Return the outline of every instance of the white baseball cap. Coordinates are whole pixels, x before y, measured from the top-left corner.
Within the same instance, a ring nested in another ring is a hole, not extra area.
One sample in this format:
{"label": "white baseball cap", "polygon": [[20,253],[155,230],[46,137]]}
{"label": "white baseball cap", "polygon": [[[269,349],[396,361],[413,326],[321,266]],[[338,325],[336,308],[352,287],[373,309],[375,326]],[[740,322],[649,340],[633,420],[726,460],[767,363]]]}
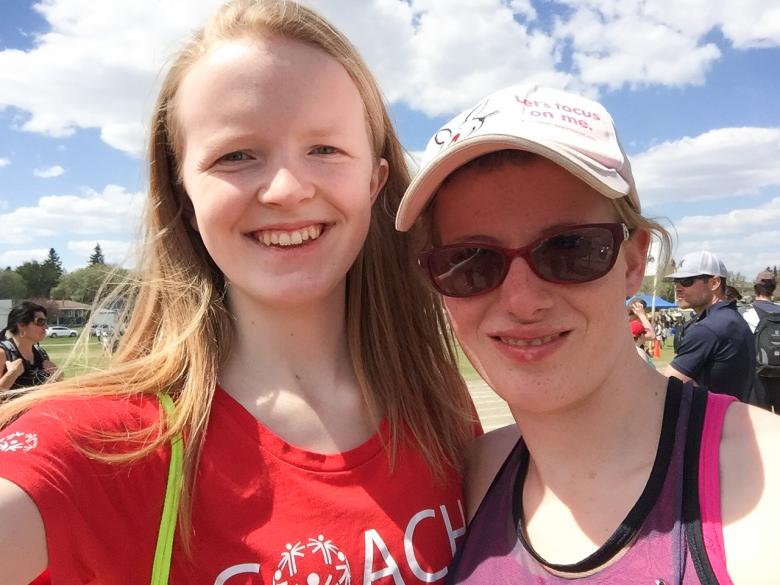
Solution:
{"label": "white baseball cap", "polygon": [[699,251],[686,254],[677,265],[677,271],[665,277],[668,279],[674,279],[705,275],[712,276],[727,277],[727,272],[724,263],[714,254],[708,251]]}
{"label": "white baseball cap", "polygon": [[414,178],[401,201],[396,218],[396,227],[400,232],[409,230],[448,175],[466,163],[485,154],[506,149],[524,150],[543,156],[567,170],[610,199],[626,197],[638,212],[640,205],[628,158],[619,142],[612,118],[602,105],[577,95],[558,90],[530,85],[516,85],[490,95],[443,126],[430,140],[423,155],[420,171]]}

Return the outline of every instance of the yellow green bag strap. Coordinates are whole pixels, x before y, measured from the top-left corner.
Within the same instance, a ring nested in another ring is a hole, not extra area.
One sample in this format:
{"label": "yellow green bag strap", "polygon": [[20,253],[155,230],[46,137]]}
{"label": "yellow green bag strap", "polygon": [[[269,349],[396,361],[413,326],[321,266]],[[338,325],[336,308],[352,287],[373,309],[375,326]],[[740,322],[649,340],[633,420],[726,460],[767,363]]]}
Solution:
{"label": "yellow green bag strap", "polygon": [[[183,478],[183,441],[181,435],[176,435],[171,441],[171,453],[164,504],[156,546],[151,579],[151,585],[168,585],[173,544],[177,520],[180,496]],[[158,396],[167,417],[170,421],[174,410],[174,403],[169,395],[162,393]]]}

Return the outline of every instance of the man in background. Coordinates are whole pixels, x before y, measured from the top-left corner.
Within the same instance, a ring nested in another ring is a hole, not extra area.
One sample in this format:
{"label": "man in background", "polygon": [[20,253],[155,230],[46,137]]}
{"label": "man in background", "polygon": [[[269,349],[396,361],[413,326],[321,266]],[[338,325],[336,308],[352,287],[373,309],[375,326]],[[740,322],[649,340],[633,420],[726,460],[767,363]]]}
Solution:
{"label": "man in background", "polygon": [[780,369],[778,353],[780,349],[780,304],[772,302],[772,297],[776,287],[776,277],[771,271],[761,271],[754,280],[754,288],[755,298],[751,306],[742,315],[755,337],[756,347],[756,383],[759,394],[765,397],[766,403],[776,413],[780,413]]}
{"label": "man in background", "polygon": [[689,253],[679,263],[677,271],[668,277],[673,280],[678,305],[682,308],[692,308],[697,315],[695,320],[686,330],[677,349],[677,355],[662,373],[687,381],[692,380],[698,385],[703,386],[714,392],[732,395],[745,402],[751,401],[755,364],[755,355],[753,337],[747,324],[737,310],[736,301],[727,301],[725,297],[727,271],[722,261],[709,251]]}

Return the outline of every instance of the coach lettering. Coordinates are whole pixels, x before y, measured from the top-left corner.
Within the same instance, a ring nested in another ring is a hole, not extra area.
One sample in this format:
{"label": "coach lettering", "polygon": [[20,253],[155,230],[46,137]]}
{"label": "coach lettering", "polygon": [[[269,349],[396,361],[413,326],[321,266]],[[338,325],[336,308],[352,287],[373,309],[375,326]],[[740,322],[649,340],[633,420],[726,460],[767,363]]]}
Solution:
{"label": "coach lettering", "polygon": [[[364,585],[367,585],[385,577],[392,575],[395,585],[405,585],[397,563],[390,553],[384,541],[375,529],[370,529],[365,532],[365,540]],[[374,556],[374,551],[375,547],[379,551],[386,566],[378,571],[373,572]]]}
{"label": "coach lettering", "polygon": [[223,585],[232,577],[242,574],[259,574],[260,570],[260,564],[254,563],[246,563],[244,564],[236,565],[229,567],[221,572],[217,577],[213,585]]}
{"label": "coach lettering", "polygon": [[458,529],[453,530],[452,525],[446,507],[442,504],[440,508],[448,535],[451,551],[454,558],[456,551],[456,545],[455,540],[465,534],[466,530],[466,523],[465,516],[461,501],[459,499],[457,503],[460,514],[462,527]]}
{"label": "coach lettering", "polygon": [[414,550],[413,542],[415,529],[420,522],[426,518],[435,518],[435,511],[431,509],[426,509],[415,514],[409,522],[406,529],[404,539],[404,548],[407,561],[410,568],[414,575],[423,582],[430,583],[434,582],[442,578],[447,574],[447,570],[446,566],[435,573],[429,573],[422,568],[417,561]]}

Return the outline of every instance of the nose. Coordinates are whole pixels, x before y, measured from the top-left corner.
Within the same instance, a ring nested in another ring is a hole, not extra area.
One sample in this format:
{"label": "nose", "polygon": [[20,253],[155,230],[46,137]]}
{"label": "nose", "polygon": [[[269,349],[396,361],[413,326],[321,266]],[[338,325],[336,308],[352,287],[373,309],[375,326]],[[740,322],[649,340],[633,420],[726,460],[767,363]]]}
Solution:
{"label": "nose", "polygon": [[551,288],[558,285],[547,283],[533,272],[525,259],[517,257],[512,260],[506,277],[499,289],[499,301],[502,307],[520,321],[532,321],[539,318],[542,313],[553,306],[554,300]]}
{"label": "nose", "polygon": [[315,192],[314,184],[306,178],[305,173],[299,170],[295,170],[289,165],[281,165],[276,169],[267,186],[259,191],[258,196],[260,202],[266,205],[281,207],[293,206],[313,197]]}

